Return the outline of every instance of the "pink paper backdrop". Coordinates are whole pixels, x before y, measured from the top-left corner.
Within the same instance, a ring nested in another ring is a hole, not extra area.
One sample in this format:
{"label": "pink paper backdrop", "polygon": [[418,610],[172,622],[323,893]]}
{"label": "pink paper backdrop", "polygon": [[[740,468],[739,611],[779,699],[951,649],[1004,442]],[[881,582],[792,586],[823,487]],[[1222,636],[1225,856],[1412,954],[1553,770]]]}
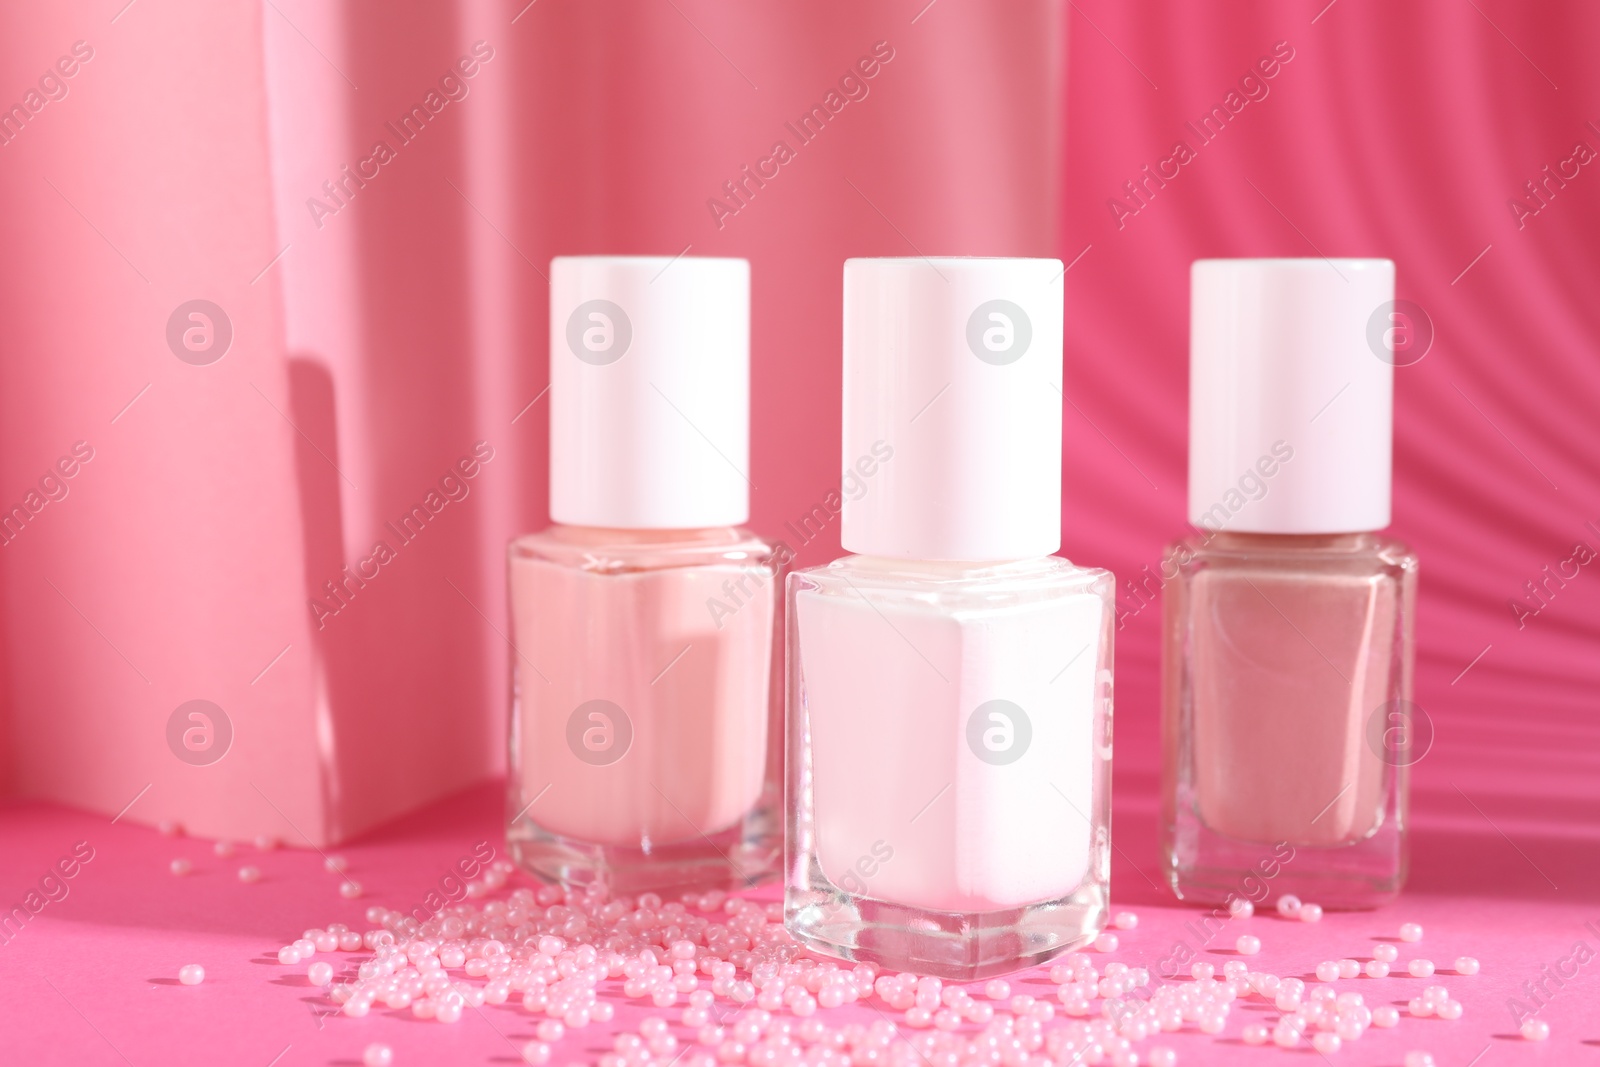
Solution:
{"label": "pink paper backdrop", "polygon": [[[1531,10],[1505,3],[1071,4],[600,5],[467,1],[400,12],[380,3],[219,5],[112,0],[0,12],[0,96],[20,102],[79,40],[93,52],[0,151],[0,313],[6,326],[0,423],[0,489],[9,508],[81,440],[95,455],[0,553],[5,594],[5,775],[12,791],[117,813],[142,822],[181,816],[198,832],[339,838],[501,770],[505,657],[501,545],[544,520],[545,263],[559,252],[747,255],[754,265],[754,527],[775,534],[822,499],[837,480],[839,267],[846,255],[1057,254],[1069,263],[1065,552],[1133,579],[1182,524],[1188,262],[1214,255],[1391,255],[1403,295],[1426,308],[1436,337],[1426,359],[1398,371],[1395,529],[1423,553],[1418,696],[1437,732],[1416,779],[1420,886],[1526,879],[1600,835],[1593,694],[1600,679],[1596,578],[1580,565],[1521,626],[1509,602],[1600,536],[1595,445],[1600,196],[1575,144],[1600,148],[1600,76],[1587,55],[1600,15],[1579,2]],[[1119,650],[1118,819],[1152,817],[1157,611],[1126,592]],[[893,54],[858,99],[742,205],[722,189],[875,46]],[[199,697],[225,708],[236,738],[223,762],[194,768],[172,758],[165,731],[174,707]],[[176,359],[164,335],[174,308],[195,297],[217,302],[233,324],[232,349],[207,367]],[[481,441],[495,457],[414,543],[400,545],[389,528]],[[1190,128],[1275,49],[1280,69],[1214,140],[1201,146]],[[339,605],[323,592],[382,538],[398,556]],[[1124,187],[1183,139],[1196,155],[1141,204]],[[409,144],[392,127],[432,90],[439,107]],[[833,526],[800,551],[806,565],[838,552]],[[1494,870],[1464,860],[1496,848]]]}

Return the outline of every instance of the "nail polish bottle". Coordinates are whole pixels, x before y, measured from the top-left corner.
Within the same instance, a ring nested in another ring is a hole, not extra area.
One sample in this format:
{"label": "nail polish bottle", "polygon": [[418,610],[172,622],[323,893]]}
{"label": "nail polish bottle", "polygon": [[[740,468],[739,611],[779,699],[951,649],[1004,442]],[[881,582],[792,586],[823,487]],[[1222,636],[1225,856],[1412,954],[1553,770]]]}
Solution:
{"label": "nail polish bottle", "polygon": [[849,259],[844,269],[843,456],[846,474],[840,540],[851,556],[790,576],[786,892],[786,926],[813,950],[896,969],[966,981],[1022,968],[1092,940],[1105,923],[1109,873],[1113,583],[1110,573],[1060,559],[1062,265],[1047,259]]}
{"label": "nail polish bottle", "polygon": [[515,861],[532,873],[567,884],[603,883],[620,893],[744,885],[776,873],[780,857],[781,691],[773,676],[782,562],[772,546],[741,526],[748,514],[749,265],[738,258],[556,257],[550,271],[550,529],[514,540],[509,546],[509,597],[513,644],[507,841]]}
{"label": "nail polish bottle", "polygon": [[1394,265],[1382,259],[1198,260],[1192,270],[1188,535],[1170,546],[1163,569],[1164,862],[1171,885],[1181,899],[1218,904],[1290,893],[1327,907],[1370,908],[1397,895],[1405,877],[1407,767],[1424,753],[1432,731],[1411,697],[1417,556],[1382,531],[1390,524],[1393,358]]}

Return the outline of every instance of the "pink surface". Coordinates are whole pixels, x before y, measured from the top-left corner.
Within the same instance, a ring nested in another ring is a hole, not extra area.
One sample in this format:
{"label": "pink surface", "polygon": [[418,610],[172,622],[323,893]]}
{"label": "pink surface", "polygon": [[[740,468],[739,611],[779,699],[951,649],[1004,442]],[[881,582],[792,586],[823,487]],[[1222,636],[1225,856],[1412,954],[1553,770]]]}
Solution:
{"label": "pink surface", "polygon": [[[15,902],[77,842],[88,841],[95,855],[69,882],[65,898],[51,904],[0,949],[0,992],[14,1021],[6,1036],[6,1061],[33,1064],[208,1063],[353,1065],[373,1040],[391,1044],[398,1064],[509,1063],[532,1034],[536,1018],[517,1005],[484,1008],[451,1025],[416,1021],[408,1011],[377,1010],[363,1019],[321,1014],[332,1006],[305,978],[305,965],[280,966],[274,952],[305,929],[339,921],[361,928],[366,905],[415,908],[451,869],[486,840],[499,851],[500,789],[486,787],[449,800],[340,849],[367,895],[358,901],[342,900],[318,853],[298,848],[261,853],[246,845],[229,861],[215,858],[208,844],[39,804],[15,805],[0,812],[8,859],[0,883],[0,904]],[[1600,1016],[1592,1007],[1600,985],[1593,962],[1576,969],[1539,1015],[1552,1025],[1553,1038],[1539,1047],[1518,1039],[1506,1003],[1571,956],[1577,943],[1600,949],[1600,885],[1582,876],[1589,859],[1578,848],[1540,854],[1541,864],[1562,890],[1500,868],[1458,880],[1443,893],[1425,883],[1396,905],[1370,913],[1330,913],[1316,926],[1263,915],[1230,923],[1206,944],[1199,923],[1205,911],[1179,907],[1153,885],[1154,811],[1127,803],[1118,810],[1119,855],[1113,871],[1114,906],[1133,909],[1141,920],[1115,953],[1095,958],[1151,967],[1188,960],[1179,943],[1221,968],[1239,932],[1255,933],[1265,945],[1252,967],[1305,979],[1324,958],[1368,958],[1378,940],[1395,940],[1401,922],[1423,923],[1424,941],[1401,947],[1400,964],[1420,956],[1444,965],[1465,953],[1482,960],[1479,976],[1342,980],[1372,1005],[1407,1000],[1428,984],[1443,983],[1467,1010],[1461,1021],[1403,1019],[1396,1031],[1370,1030],[1333,1059],[1352,1065],[1397,1065],[1407,1049],[1430,1049],[1440,1064],[1461,1067],[1488,1048],[1481,1064],[1586,1063],[1600,1045]],[[1144,1045],[1169,1044],[1185,1065],[1281,1061],[1284,1052],[1242,1047],[1238,1036],[1245,1022],[1273,1017],[1257,1000],[1235,1008],[1225,1033],[1212,1038],[1191,1029]],[[551,1063],[591,1062],[610,1046],[609,1028],[596,1025],[565,1038]],[[669,1015],[681,1039],[676,1014],[622,999],[616,982],[605,984],[619,1008],[611,1032],[652,1015]],[[1053,986],[1036,970],[1013,980],[1018,991],[1050,996]],[[177,969],[190,962],[204,965],[208,979],[196,988],[176,984]],[[1478,856],[1443,856],[1437,843],[1423,848],[1428,867],[1450,861],[1467,868]],[[822,1012],[831,1023],[879,1018],[870,1007]],[[166,872],[176,856],[192,857],[195,873],[180,879]],[[248,862],[264,871],[259,884],[241,884],[234,872]],[[1435,842],[1433,827],[1422,827],[1422,841]]]}

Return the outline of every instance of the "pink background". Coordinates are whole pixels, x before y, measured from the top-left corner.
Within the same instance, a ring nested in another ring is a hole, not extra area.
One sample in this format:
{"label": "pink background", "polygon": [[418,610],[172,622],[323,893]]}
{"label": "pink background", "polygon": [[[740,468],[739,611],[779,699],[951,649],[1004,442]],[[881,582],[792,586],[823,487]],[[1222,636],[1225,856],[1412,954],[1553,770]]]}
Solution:
{"label": "pink background", "polygon": [[[0,790],[63,803],[133,824],[180,817],[197,834],[340,841],[502,771],[505,540],[544,523],[546,271],[551,255],[602,252],[748,256],[754,281],[753,527],[778,536],[837,485],[840,267],[846,255],[1053,254],[1068,262],[1064,554],[1132,579],[1183,526],[1188,263],[1201,256],[1389,256],[1397,262],[1400,295],[1424,306],[1437,336],[1426,358],[1397,372],[1394,530],[1422,554],[1417,695],[1436,736],[1415,774],[1412,907],[1434,909],[1466,938],[1502,925],[1533,940],[1496,942],[1503,974],[1534,976],[1600,914],[1599,579],[1585,566],[1521,629],[1509,602],[1600,527],[1600,181],[1586,165],[1521,225],[1507,203],[1582,142],[1600,151],[1600,11],[1584,3],[1067,3],[595,4],[478,0],[422,5],[77,0],[0,9],[0,104],[10,105],[80,38],[95,55],[0,154],[0,506],[11,507],[80,439],[96,456],[1,552]],[[1118,632],[1117,895],[1154,908],[1157,610],[1148,606]],[[87,885],[39,922],[93,945],[115,928],[138,942],[77,981],[172,972],[138,930],[195,930],[194,902],[157,881],[94,908]],[[306,602],[481,440],[495,450],[465,501],[454,503],[319,632]],[[828,129],[720,229],[705,203],[881,39],[896,56]],[[495,52],[423,134],[319,228],[305,205],[481,39]],[[1120,228],[1107,204],[1281,40],[1295,56],[1223,133]],[[12,899],[80,829],[67,814],[28,803],[7,814],[0,887]],[[221,704],[236,729],[233,749],[209,768],[178,763],[164,740],[171,710],[195,697]],[[233,347],[210,367],[179,362],[163,337],[172,309],[194,297],[216,301],[232,319]],[[241,928],[221,896],[209,930],[261,948],[330,917],[286,895]],[[158,875],[166,857],[153,833],[101,872]],[[109,985],[97,1022],[152,999]],[[837,524],[799,552],[802,566],[837,555]],[[438,823],[437,810],[384,830],[372,848]],[[470,825],[492,835],[494,803],[480,790]]]}

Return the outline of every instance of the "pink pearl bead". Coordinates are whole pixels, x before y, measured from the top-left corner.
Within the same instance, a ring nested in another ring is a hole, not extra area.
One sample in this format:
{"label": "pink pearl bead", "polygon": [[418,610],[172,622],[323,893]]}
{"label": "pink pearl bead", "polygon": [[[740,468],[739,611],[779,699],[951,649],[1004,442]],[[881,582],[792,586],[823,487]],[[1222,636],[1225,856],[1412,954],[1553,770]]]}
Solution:
{"label": "pink pearl bead", "polygon": [[1364,971],[1367,976],[1373,978],[1384,978],[1388,976],[1390,972],[1390,965],[1380,960],[1371,960],[1365,966]]}
{"label": "pink pearl bead", "polygon": [[255,836],[254,843],[256,848],[261,851],[270,851],[276,849],[279,843],[277,838],[270,835],[263,834]]}
{"label": "pink pearl bead", "polygon": [[278,950],[277,957],[280,964],[289,965],[293,965],[301,962],[301,955],[295,944],[289,944],[284,946]]}
{"label": "pink pearl bead", "polygon": [[1324,1055],[1330,1055],[1339,1051],[1342,1044],[1341,1038],[1335,1032],[1326,1031],[1316,1033],[1311,1040],[1316,1051]]}
{"label": "pink pearl bead", "polygon": [[1520,1030],[1521,1036],[1525,1039],[1531,1041],[1544,1041],[1550,1036],[1550,1027],[1547,1021],[1536,1019],[1528,1019],[1522,1023]]}
{"label": "pink pearl bead", "polygon": [[1426,959],[1414,959],[1408,963],[1408,971],[1412,976],[1421,978],[1433,976],[1435,969],[1434,964]]}
{"label": "pink pearl bead", "polygon": [[1292,894],[1284,894],[1277,899],[1276,909],[1280,916],[1291,918],[1296,917],[1302,906],[1301,899]]}
{"label": "pink pearl bead", "polygon": [[1150,1050],[1147,1061],[1150,1067],[1175,1067],[1178,1061],[1176,1052],[1171,1047],[1159,1046]]}
{"label": "pink pearl bead", "polygon": [[1435,1067],[1435,1059],[1430,1053],[1423,1051],[1410,1051],[1405,1054],[1403,1067]]}
{"label": "pink pearl bead", "polygon": [[1455,960],[1454,965],[1454,969],[1458,974],[1465,975],[1474,975],[1479,973],[1480,967],[1479,961],[1472,957],[1463,956]]}
{"label": "pink pearl bead", "polygon": [[394,1057],[393,1051],[389,1046],[378,1043],[368,1044],[364,1051],[362,1061],[365,1067],[391,1067]]}
{"label": "pink pearl bead", "polygon": [[1342,959],[1338,961],[1338,974],[1341,979],[1352,979],[1358,977],[1361,972],[1361,966],[1360,962],[1354,959]]}
{"label": "pink pearl bead", "polygon": [[251,866],[244,866],[238,870],[237,875],[240,881],[246,883],[254,883],[259,881],[261,877],[261,873],[258,868]]}
{"label": "pink pearl bead", "polygon": [[1254,955],[1260,952],[1261,942],[1259,938],[1253,935],[1242,935],[1236,940],[1235,947],[1238,952],[1243,955]]}
{"label": "pink pearl bead", "polygon": [[232,841],[225,840],[219,840],[214,843],[213,848],[215,855],[226,858],[233,855],[235,847]]}
{"label": "pink pearl bead", "polygon": [[339,892],[341,896],[347,899],[353,899],[358,898],[362,895],[363,889],[359,883],[349,879],[345,879],[339,886]]}
{"label": "pink pearl bead", "polygon": [[1340,976],[1340,964],[1335,961],[1324,961],[1317,964],[1315,971],[1317,979],[1322,982],[1329,983],[1336,981]]}
{"label": "pink pearl bead", "polygon": [[1004,1001],[1011,995],[1011,988],[1009,983],[1000,979],[995,979],[987,982],[984,987],[984,995],[991,1000]]}
{"label": "pink pearl bead", "polygon": [[1373,950],[1374,959],[1391,964],[1397,960],[1399,952],[1397,946],[1391,943],[1384,942],[1376,945]]}
{"label": "pink pearl bead", "polygon": [[1093,943],[1094,950],[1103,953],[1108,953],[1116,951],[1119,943],[1116,934],[1105,932],[1097,936]]}
{"label": "pink pearl bead", "polygon": [[[348,862],[345,857],[338,855],[328,855],[324,861],[324,867],[326,871],[333,873],[339,873],[345,871],[348,866]],[[376,921],[369,914],[368,921]]]}
{"label": "pink pearl bead", "polygon": [[1420,924],[1412,923],[1407,923],[1400,926],[1399,935],[1401,941],[1409,943],[1419,942],[1423,936],[1423,928]]}
{"label": "pink pearl bead", "polygon": [[1235,897],[1229,903],[1230,916],[1234,918],[1248,918],[1253,917],[1255,908],[1253,902],[1246,898]]}
{"label": "pink pearl bead", "polygon": [[192,869],[192,864],[190,860],[180,857],[171,861],[170,866],[171,873],[176,876],[184,876],[190,873]]}
{"label": "pink pearl bead", "polygon": [[204,968],[198,964],[189,964],[181,967],[178,973],[178,978],[181,984],[191,986],[200,984],[205,978]]}
{"label": "pink pearl bead", "polygon": [[1459,1020],[1464,1013],[1464,1006],[1458,1001],[1448,1000],[1436,1006],[1435,1013],[1440,1019],[1451,1021]]}
{"label": "pink pearl bead", "polygon": [[1409,1000],[1408,1009],[1409,1014],[1418,1018],[1425,1018],[1434,1014],[1434,1004],[1420,997],[1416,997]]}
{"label": "pink pearl bead", "polygon": [[308,979],[313,986],[326,987],[331,983],[334,971],[332,965],[326,962],[314,962],[308,968]]}
{"label": "pink pearl bead", "polygon": [[526,1063],[534,1065],[543,1065],[549,1061],[551,1054],[551,1050],[548,1044],[540,1041],[531,1041],[522,1046],[521,1053],[522,1058]]}
{"label": "pink pearl bead", "polygon": [[1301,921],[1311,923],[1319,922],[1323,915],[1323,910],[1321,906],[1316,904],[1303,904],[1298,913]]}
{"label": "pink pearl bead", "polygon": [[1246,1045],[1264,1045],[1270,1040],[1271,1032],[1267,1025],[1259,1023],[1253,1023],[1245,1026],[1241,1036]]}
{"label": "pink pearl bead", "polygon": [[1201,981],[1210,981],[1216,972],[1214,966],[1210,963],[1202,961],[1197,961],[1191,965],[1191,974],[1194,979]]}
{"label": "pink pearl bead", "polygon": [[1381,1028],[1391,1028],[1397,1026],[1400,1020],[1400,1015],[1398,1009],[1389,1005],[1383,1005],[1372,1009],[1372,1025]]}
{"label": "pink pearl bead", "polygon": [[1138,924],[1138,918],[1135,913],[1125,911],[1117,913],[1113,920],[1113,924],[1117,929],[1126,931],[1134,929]]}

